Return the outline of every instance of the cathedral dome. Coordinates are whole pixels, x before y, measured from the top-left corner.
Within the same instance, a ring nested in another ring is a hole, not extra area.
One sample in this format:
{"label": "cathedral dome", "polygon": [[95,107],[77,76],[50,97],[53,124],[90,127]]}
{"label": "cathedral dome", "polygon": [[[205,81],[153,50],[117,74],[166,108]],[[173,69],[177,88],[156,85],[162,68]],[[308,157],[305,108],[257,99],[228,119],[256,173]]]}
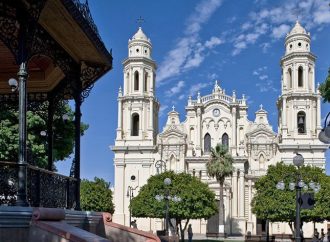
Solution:
{"label": "cathedral dome", "polygon": [[306,30],[301,26],[298,20],[297,20],[295,25],[290,32],[289,35],[298,34],[307,34]]}
{"label": "cathedral dome", "polygon": [[143,32],[141,27],[140,26],[138,30],[132,38],[132,40],[144,40],[149,41],[147,37],[144,32]]}

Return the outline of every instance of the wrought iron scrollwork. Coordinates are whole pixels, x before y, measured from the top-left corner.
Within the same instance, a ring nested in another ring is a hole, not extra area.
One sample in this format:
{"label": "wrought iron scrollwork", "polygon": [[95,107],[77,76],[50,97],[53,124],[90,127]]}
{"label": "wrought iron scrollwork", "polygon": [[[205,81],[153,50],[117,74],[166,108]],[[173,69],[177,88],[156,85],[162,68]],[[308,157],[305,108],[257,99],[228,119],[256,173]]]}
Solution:
{"label": "wrought iron scrollwork", "polygon": [[[74,208],[76,203],[76,197],[75,195],[77,183],[77,179],[71,177],[67,177],[59,174],[42,169],[29,165],[27,168],[28,185],[27,183],[28,193],[27,191],[29,206],[38,207]],[[0,161],[0,205],[7,205],[11,206],[15,205],[17,197],[18,164],[13,162],[6,162]]]}
{"label": "wrought iron scrollwork", "polygon": [[18,55],[18,46],[19,40],[18,42],[19,30],[19,24],[16,17],[16,8],[2,1],[1,3],[0,1],[0,38],[3,43],[7,46],[15,57]]}
{"label": "wrought iron scrollwork", "polygon": [[73,0],[74,3],[84,18],[88,23],[91,28],[98,37],[100,39],[101,39],[97,28],[96,24],[95,24],[89,9],[88,0],[85,1],[85,3],[80,2],[80,0]]}

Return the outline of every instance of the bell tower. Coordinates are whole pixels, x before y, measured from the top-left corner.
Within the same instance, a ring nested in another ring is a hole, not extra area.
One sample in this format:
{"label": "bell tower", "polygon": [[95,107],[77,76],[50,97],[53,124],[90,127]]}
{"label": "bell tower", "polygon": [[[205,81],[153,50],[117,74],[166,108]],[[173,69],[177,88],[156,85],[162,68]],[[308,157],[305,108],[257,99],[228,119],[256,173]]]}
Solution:
{"label": "bell tower", "polygon": [[[131,217],[129,207],[131,197],[139,191],[140,187],[146,184],[147,180],[153,173],[154,161],[156,160],[157,148],[156,143],[158,131],[158,121],[159,103],[155,96],[155,80],[156,62],[151,58],[152,50],[152,46],[150,41],[140,27],[134,35],[128,42],[128,56],[123,62],[123,88],[120,88],[118,94],[118,124],[116,132],[116,136],[115,145],[111,147],[114,153],[115,179],[115,188],[114,203],[116,208],[113,219],[118,223],[130,226]],[[140,226],[141,229],[150,230],[146,223]]]}
{"label": "bell tower", "polygon": [[136,33],[128,42],[128,58],[123,61],[124,75],[123,90],[120,88],[118,96],[118,123],[116,143],[124,140],[132,145],[135,144],[140,146],[143,140],[143,144],[154,145],[156,140],[156,136],[158,132],[158,118],[159,104],[155,97],[154,86],[155,88],[155,79],[156,63],[151,59],[152,50],[152,46],[149,38],[144,33],[140,26]]}
{"label": "bell tower", "polygon": [[315,63],[316,57],[311,51],[311,37],[297,20],[295,25],[287,35],[285,41],[285,54],[281,60],[282,73],[281,84],[281,94],[277,102],[279,117],[278,123],[279,141],[279,149],[282,161],[286,161],[292,164],[292,157],[297,153],[304,154],[305,164],[312,164],[324,168],[324,146],[318,139],[318,134],[321,129],[321,114],[320,105],[321,97],[315,85]]}

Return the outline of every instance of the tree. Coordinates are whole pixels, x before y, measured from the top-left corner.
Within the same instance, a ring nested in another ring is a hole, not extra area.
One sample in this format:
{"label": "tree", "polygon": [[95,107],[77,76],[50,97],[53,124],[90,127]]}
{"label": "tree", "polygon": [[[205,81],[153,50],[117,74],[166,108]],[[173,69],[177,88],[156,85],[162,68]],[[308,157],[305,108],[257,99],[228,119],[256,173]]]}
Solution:
{"label": "tree", "polygon": [[324,100],[324,102],[329,102],[330,104],[330,69],[329,67],[328,74],[328,75],[326,79],[319,87],[320,92]]}
{"label": "tree", "polygon": [[[308,210],[301,210],[301,216],[302,222],[306,222],[313,221],[317,222],[330,219],[330,178],[323,173],[322,169],[310,166],[302,166],[299,170],[293,165],[286,165],[282,163],[278,163],[274,166],[272,165],[268,167],[267,174],[259,179],[255,184],[256,194],[252,201],[252,212],[256,214],[257,218],[266,220],[267,219],[272,222],[288,222],[293,232],[293,224],[295,220],[296,202],[296,192],[289,190],[288,186],[289,182],[294,182],[298,175],[298,172],[300,172],[302,180],[307,184],[311,181],[317,182],[322,186],[319,192],[315,194],[315,202],[314,209]],[[280,181],[284,181],[286,188],[284,191],[276,189],[276,184]],[[307,191],[302,190],[303,193],[308,192],[312,192],[311,190]]]}
{"label": "tree", "polygon": [[[147,184],[141,187],[139,194],[131,200],[131,210],[134,217],[164,218],[165,200],[157,201],[155,198],[156,195],[164,195],[166,190],[169,189],[170,196],[177,196],[181,198],[180,202],[169,201],[169,218],[176,218],[176,226],[179,226],[182,241],[184,241],[184,232],[186,229],[190,219],[199,219],[203,218],[206,219],[217,213],[217,206],[214,192],[212,192],[206,183],[204,183],[192,175],[184,173],[179,173],[177,174],[172,171],[168,171],[158,175],[152,176],[148,179]],[[167,187],[164,184],[164,178],[169,178],[172,180],[172,184]],[[183,220],[186,220],[185,226],[182,225]]]}
{"label": "tree", "polygon": [[217,144],[215,148],[211,148],[211,152],[210,159],[207,161],[206,166],[207,171],[208,175],[216,179],[220,186],[219,195],[219,233],[224,233],[224,211],[223,190],[225,178],[231,176],[234,170],[233,164],[233,160],[232,156],[228,153],[228,147],[225,145]]}
{"label": "tree", "polygon": [[86,179],[82,179],[80,188],[81,194],[81,208],[86,211],[107,212],[111,213],[112,215],[114,212],[114,206],[112,200],[112,192],[110,189],[110,183],[106,182],[103,178],[94,177],[94,181],[90,181]]}
{"label": "tree", "polygon": [[[68,158],[73,153],[74,143],[74,122],[73,124],[74,113],[67,102],[61,102],[55,110],[53,120],[53,156],[54,162]],[[46,121],[48,104],[44,104],[40,105],[38,111],[27,111],[27,140],[28,160],[32,160],[34,164],[42,168],[47,168],[47,137],[42,136],[39,132],[48,130]],[[18,129],[18,108],[14,105],[2,104],[0,112],[0,160],[15,161],[18,159],[19,134]],[[87,130],[88,125],[81,123],[81,136]],[[68,114],[69,120],[65,121],[61,118],[64,114]]]}

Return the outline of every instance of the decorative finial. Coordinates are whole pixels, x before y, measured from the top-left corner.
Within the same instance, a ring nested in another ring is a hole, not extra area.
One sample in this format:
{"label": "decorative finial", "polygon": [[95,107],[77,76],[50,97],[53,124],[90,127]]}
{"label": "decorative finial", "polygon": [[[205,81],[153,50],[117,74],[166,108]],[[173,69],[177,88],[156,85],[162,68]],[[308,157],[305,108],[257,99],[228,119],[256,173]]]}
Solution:
{"label": "decorative finial", "polygon": [[200,91],[199,93],[198,91],[197,98],[197,102],[200,103],[201,101]]}
{"label": "decorative finial", "polygon": [[172,111],[175,111],[175,106],[173,104],[172,109]]}
{"label": "decorative finial", "polygon": [[138,24],[141,29],[142,22],[143,24],[145,21],[140,15],[139,17],[136,21]]}
{"label": "decorative finial", "polygon": [[264,105],[260,104],[260,110],[263,110],[263,106]]}
{"label": "decorative finial", "polygon": [[242,94],[242,99],[245,100],[245,94]]}
{"label": "decorative finial", "polygon": [[122,89],[120,85],[119,89],[118,96],[122,96]]}

